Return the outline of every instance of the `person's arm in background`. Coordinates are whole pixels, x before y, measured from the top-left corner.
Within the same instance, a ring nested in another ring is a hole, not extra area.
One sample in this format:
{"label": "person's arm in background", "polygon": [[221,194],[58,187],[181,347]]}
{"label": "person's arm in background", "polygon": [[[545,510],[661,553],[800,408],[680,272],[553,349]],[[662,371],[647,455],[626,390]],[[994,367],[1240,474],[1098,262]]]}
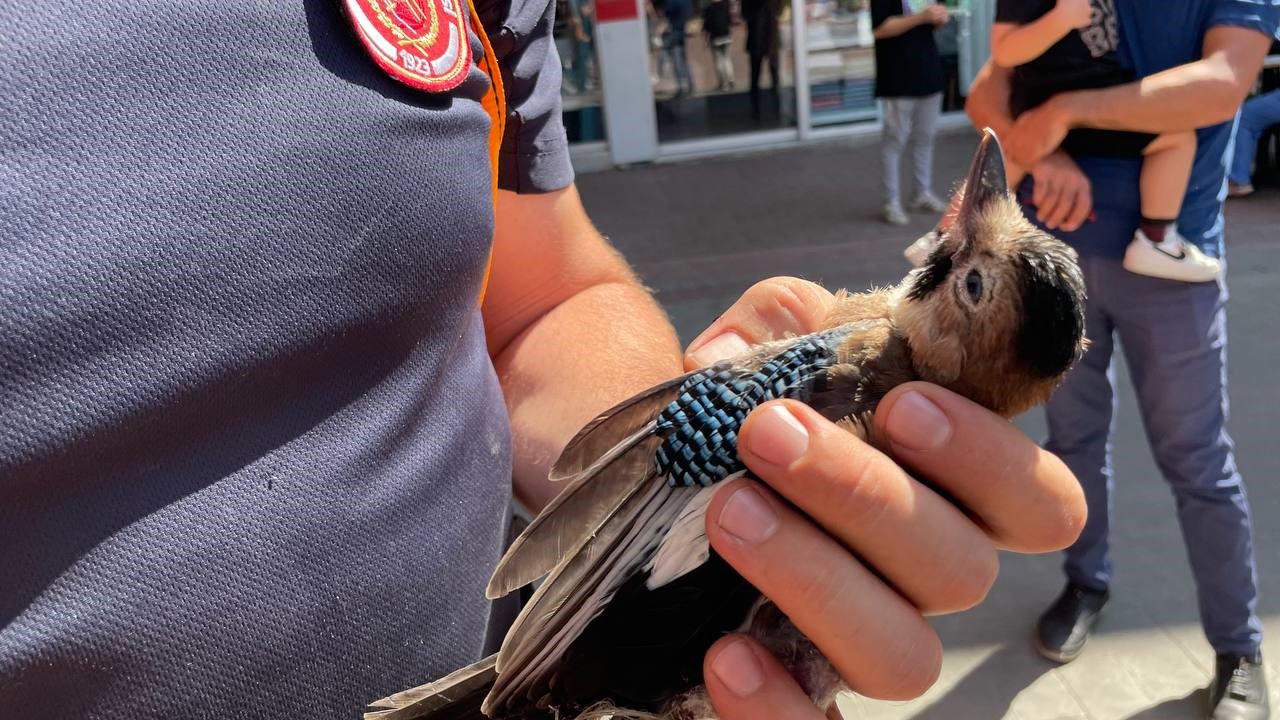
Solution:
{"label": "person's arm in background", "polygon": [[[1092,212],[1092,195],[1090,182],[1071,157],[1061,150],[1056,150],[1032,166],[1030,172],[1034,180],[1032,202],[1036,209],[1037,217],[1047,228],[1074,231],[1082,225]],[[988,61],[979,72],[971,85],[965,106],[966,112],[975,128],[991,127],[1000,139],[1005,140],[1011,135],[1014,123],[1010,110],[1010,70]]]}
{"label": "person's arm in background", "polygon": [[887,39],[901,35],[918,26],[928,24],[938,25],[945,23],[948,15],[945,7],[938,5],[930,5],[918,12],[908,15],[893,12],[882,9],[886,5],[896,5],[899,10],[903,6],[900,0],[877,0],[873,9],[873,38],[878,39]]}
{"label": "person's arm in background", "polygon": [[1054,8],[1035,20],[1022,25],[1006,22],[994,22],[991,36],[992,58],[999,67],[1011,68],[1031,61],[1041,55],[1074,29],[1089,26],[1092,11],[1089,0],[1059,0]]}
{"label": "person's arm in background", "polygon": [[1071,129],[1081,127],[1156,133],[1181,132],[1230,121],[1255,83],[1272,40],[1267,34],[1251,28],[1221,25],[1209,29],[1204,40],[1202,58],[1143,78],[1136,82],[1100,89],[1061,93],[1019,117],[1006,146],[1011,157],[1020,164],[1034,163],[1056,149]]}

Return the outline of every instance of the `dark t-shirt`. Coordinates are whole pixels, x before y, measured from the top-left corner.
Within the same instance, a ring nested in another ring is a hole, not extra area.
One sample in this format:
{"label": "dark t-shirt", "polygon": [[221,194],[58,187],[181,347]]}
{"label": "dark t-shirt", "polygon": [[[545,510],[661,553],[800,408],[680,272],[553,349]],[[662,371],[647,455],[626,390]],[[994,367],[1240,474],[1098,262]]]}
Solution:
{"label": "dark t-shirt", "polygon": [[[0,10],[21,32],[0,31],[0,330],[0,718],[355,718],[366,702],[448,672],[481,655],[490,614],[483,587],[503,544],[510,493],[510,432],[477,307],[493,229],[485,74],[473,64],[460,86],[442,96],[410,90],[378,70],[335,2],[101,2],[69,4],[0,0]],[[503,68],[510,107],[500,177],[507,189],[550,190],[570,183],[548,0],[478,2]],[[468,34],[473,59],[484,57],[478,36]]]}
{"label": "dark t-shirt", "polygon": [[[1011,110],[1015,116],[1046,101],[1053,94],[1072,90],[1107,87],[1131,81],[1134,74],[1121,63],[1117,51],[1119,44],[1119,24],[1113,0],[1091,0],[1093,13],[1090,27],[1071,31],[1040,56],[1014,69],[1011,78]],[[1025,25],[1038,19],[1054,8],[1057,0],[997,0],[996,22]]]}
{"label": "dark t-shirt", "polygon": [[721,0],[717,2],[709,2],[703,12],[703,29],[710,38],[715,39],[729,37],[731,32],[731,20],[728,0]]}
{"label": "dark t-shirt", "polygon": [[[920,97],[942,92],[945,83],[943,66],[934,37],[934,26],[927,24],[914,27],[899,36],[875,40],[876,79],[875,84],[875,97]],[[892,16],[913,14],[906,4],[907,0],[872,0],[871,7],[873,29]],[[918,5],[923,6],[926,0],[914,0]]]}

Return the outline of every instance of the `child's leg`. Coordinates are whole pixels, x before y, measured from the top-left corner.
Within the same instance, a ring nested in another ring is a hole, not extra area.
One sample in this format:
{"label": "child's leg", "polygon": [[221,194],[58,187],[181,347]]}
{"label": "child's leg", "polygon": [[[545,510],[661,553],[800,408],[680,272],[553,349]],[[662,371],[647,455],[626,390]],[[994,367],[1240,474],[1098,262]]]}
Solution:
{"label": "child's leg", "polygon": [[1141,178],[1141,222],[1139,230],[1126,249],[1123,267],[1131,272],[1154,277],[1187,282],[1204,282],[1212,280],[1221,273],[1221,263],[1182,237],[1174,228],[1188,184],[1195,153],[1196,143],[1194,132],[1160,135],[1145,149]]}
{"label": "child's leg", "polygon": [[1144,159],[1141,175],[1141,211],[1146,232],[1148,223],[1167,225],[1173,224],[1177,219],[1188,184],[1196,149],[1195,132],[1188,132],[1160,134],[1144,151]]}

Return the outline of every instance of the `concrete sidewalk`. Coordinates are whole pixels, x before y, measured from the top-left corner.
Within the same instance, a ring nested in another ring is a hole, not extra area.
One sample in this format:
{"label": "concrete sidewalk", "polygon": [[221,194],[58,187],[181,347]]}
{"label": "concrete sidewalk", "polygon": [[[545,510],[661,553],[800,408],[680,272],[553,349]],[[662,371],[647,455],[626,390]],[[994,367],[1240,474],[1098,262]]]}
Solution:
{"label": "concrete sidewalk", "polygon": [[[1151,461],[1126,372],[1121,372],[1121,407],[1115,453],[1117,485],[1113,600],[1088,648],[1079,660],[1061,668],[1039,658],[1029,644],[1032,621],[1062,588],[1058,556],[1004,556],[1002,574],[986,603],[970,612],[934,620],[947,649],[942,676],[930,693],[910,703],[884,703],[852,697],[842,705],[848,720],[894,718],[957,720],[1179,719],[1201,718],[1214,658],[1199,629],[1195,595],[1170,495]],[[806,147],[789,151],[583,175],[578,182],[591,217],[633,263],[664,304],[686,343],[753,282],[775,275],[803,276],[831,287],[863,288],[897,282],[908,268],[900,253],[907,242],[928,229],[936,218],[916,214],[906,229],[881,224],[878,149],[866,141]],[[1280,189],[1272,187],[1229,205],[1232,431],[1254,509],[1272,705],[1280,710],[1280,459],[1273,434],[1280,425],[1280,323],[1280,242]],[[937,161],[938,190],[946,189],[963,172],[975,144],[971,132],[940,137]],[[1038,410],[1018,421],[1036,439],[1044,433]]]}

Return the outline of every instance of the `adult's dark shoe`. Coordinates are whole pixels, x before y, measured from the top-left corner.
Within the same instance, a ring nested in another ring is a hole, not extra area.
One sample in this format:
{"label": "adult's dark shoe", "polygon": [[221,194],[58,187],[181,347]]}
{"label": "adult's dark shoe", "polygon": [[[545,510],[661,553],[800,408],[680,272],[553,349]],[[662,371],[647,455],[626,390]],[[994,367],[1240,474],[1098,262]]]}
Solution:
{"label": "adult's dark shoe", "polygon": [[1210,695],[1210,720],[1265,720],[1270,717],[1268,694],[1260,653],[1254,656],[1218,655],[1216,659],[1216,672]]}
{"label": "adult's dark shoe", "polygon": [[1035,645],[1039,654],[1054,662],[1065,663],[1075,659],[1081,652],[1100,613],[1109,598],[1108,591],[1091,589],[1070,581],[1060,596],[1040,617],[1036,624]]}

